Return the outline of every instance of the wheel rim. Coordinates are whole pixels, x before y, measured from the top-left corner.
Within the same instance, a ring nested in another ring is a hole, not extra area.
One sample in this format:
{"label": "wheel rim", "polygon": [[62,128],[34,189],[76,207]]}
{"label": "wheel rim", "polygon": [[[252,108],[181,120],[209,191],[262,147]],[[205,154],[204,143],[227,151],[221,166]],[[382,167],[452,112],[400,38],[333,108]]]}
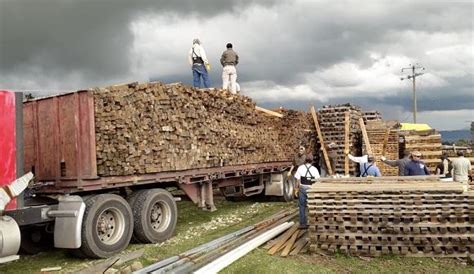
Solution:
{"label": "wheel rim", "polygon": [[115,208],[108,208],[103,210],[99,216],[97,222],[96,228],[96,232],[98,237],[101,242],[108,245],[112,245],[118,242],[122,238],[125,228],[125,218],[122,212]]}
{"label": "wheel rim", "polygon": [[160,201],[155,203],[151,206],[149,217],[150,224],[152,229],[157,232],[162,232],[166,230],[171,222],[171,210],[170,206],[166,203]]}

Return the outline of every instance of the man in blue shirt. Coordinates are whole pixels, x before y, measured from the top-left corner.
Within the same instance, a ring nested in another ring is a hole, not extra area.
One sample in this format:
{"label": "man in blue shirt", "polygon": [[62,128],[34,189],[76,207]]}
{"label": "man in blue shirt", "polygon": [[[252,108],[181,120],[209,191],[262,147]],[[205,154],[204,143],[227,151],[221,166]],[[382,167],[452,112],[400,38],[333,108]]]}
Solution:
{"label": "man in blue shirt", "polygon": [[374,156],[370,155],[367,156],[368,161],[360,164],[360,167],[361,177],[373,176],[374,177],[380,177],[381,175],[381,173],[377,166],[375,166],[375,160]]}
{"label": "man in blue shirt", "polygon": [[430,173],[426,166],[424,162],[421,161],[421,154],[419,151],[415,151],[413,152],[412,153],[412,159],[405,167],[405,176],[409,176],[430,175]]}
{"label": "man in blue shirt", "polygon": [[360,170],[360,177],[365,177],[369,176],[380,177],[381,175],[380,170],[375,165],[375,159],[373,155],[367,155],[367,154],[360,157],[356,157],[351,155],[347,149],[345,153],[350,160],[359,164]]}

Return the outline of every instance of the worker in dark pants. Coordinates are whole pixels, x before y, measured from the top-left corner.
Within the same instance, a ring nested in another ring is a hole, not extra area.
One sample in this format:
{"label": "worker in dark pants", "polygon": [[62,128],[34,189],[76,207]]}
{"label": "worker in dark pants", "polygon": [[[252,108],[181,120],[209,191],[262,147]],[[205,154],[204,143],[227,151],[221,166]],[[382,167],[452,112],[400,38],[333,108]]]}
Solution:
{"label": "worker in dark pants", "polygon": [[308,228],[306,213],[307,203],[307,191],[311,186],[320,176],[317,168],[312,165],[313,157],[311,154],[307,155],[305,160],[305,164],[299,166],[294,176],[297,181],[297,189],[299,189],[298,194],[299,204],[298,202],[299,208],[299,228],[304,229]]}

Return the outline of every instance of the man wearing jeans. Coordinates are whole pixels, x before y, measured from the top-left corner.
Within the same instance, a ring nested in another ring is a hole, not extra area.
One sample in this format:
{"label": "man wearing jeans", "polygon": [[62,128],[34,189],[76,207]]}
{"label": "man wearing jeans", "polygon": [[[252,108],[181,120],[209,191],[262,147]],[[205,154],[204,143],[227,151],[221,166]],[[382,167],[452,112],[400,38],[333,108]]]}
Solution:
{"label": "man wearing jeans", "polygon": [[308,228],[306,213],[307,203],[307,191],[311,186],[320,176],[318,170],[312,165],[313,157],[310,153],[309,155],[307,155],[305,160],[305,164],[299,166],[294,176],[297,181],[297,188],[299,188],[299,192],[298,196],[299,202],[298,204],[299,208],[299,224],[300,222],[299,228],[304,229]]}
{"label": "man wearing jeans", "polygon": [[220,61],[223,68],[222,78],[223,82],[223,89],[228,89],[229,86],[231,91],[234,95],[236,92],[236,86],[237,74],[235,66],[238,64],[239,58],[238,54],[234,51],[231,42],[226,45],[227,50],[223,52]]}
{"label": "man wearing jeans", "polygon": [[201,76],[202,78],[205,89],[210,87],[210,83],[208,75],[208,71],[206,69],[205,65],[209,63],[204,49],[200,44],[200,40],[196,38],[193,41],[193,45],[189,52],[188,57],[189,62],[192,67],[193,75],[193,86],[197,88],[201,88]]}

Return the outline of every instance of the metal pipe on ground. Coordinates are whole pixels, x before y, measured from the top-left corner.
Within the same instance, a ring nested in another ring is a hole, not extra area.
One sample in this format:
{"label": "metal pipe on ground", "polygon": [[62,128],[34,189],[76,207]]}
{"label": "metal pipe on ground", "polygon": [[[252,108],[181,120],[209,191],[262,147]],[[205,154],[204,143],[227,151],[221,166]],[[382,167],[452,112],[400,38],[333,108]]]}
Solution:
{"label": "metal pipe on ground", "polygon": [[272,223],[243,235],[240,237],[218,248],[207,253],[202,254],[202,256],[197,257],[190,257],[190,262],[176,269],[173,269],[173,272],[186,272],[188,273],[201,267],[211,261],[216,259],[220,257],[225,253],[231,250],[236,248],[246,242],[264,233],[269,230],[282,224],[296,217],[297,213],[295,210],[294,213]]}
{"label": "metal pipe on ground", "polygon": [[278,235],[289,228],[294,225],[294,222],[288,222],[280,225],[247,242],[235,249],[225,254],[216,260],[211,262],[193,273],[197,274],[205,274],[216,273],[228,266],[254,249]]}
{"label": "metal pipe on ground", "polygon": [[134,274],[142,274],[151,272],[157,269],[162,268],[171,264],[173,264],[182,259],[196,253],[204,251],[208,249],[213,249],[221,243],[223,243],[233,238],[237,237],[254,229],[254,226],[249,226],[242,229],[232,233],[226,235],[207,243],[201,245],[183,253],[179,255],[168,258],[134,272]]}
{"label": "metal pipe on ground", "polygon": [[253,225],[254,229],[242,234],[238,237],[229,239],[230,241],[224,242],[220,245],[216,246],[211,250],[201,250],[192,254],[187,254],[190,256],[183,257],[179,260],[160,268],[157,267],[152,273],[165,273],[169,272],[178,273],[182,272],[187,273],[191,272],[191,269],[196,269],[206,264],[206,263],[219,257],[224,253],[239,246],[244,242],[257,236],[265,232],[264,230],[273,228],[293,218],[297,215],[297,209],[293,210],[283,210],[274,214],[265,220]]}

